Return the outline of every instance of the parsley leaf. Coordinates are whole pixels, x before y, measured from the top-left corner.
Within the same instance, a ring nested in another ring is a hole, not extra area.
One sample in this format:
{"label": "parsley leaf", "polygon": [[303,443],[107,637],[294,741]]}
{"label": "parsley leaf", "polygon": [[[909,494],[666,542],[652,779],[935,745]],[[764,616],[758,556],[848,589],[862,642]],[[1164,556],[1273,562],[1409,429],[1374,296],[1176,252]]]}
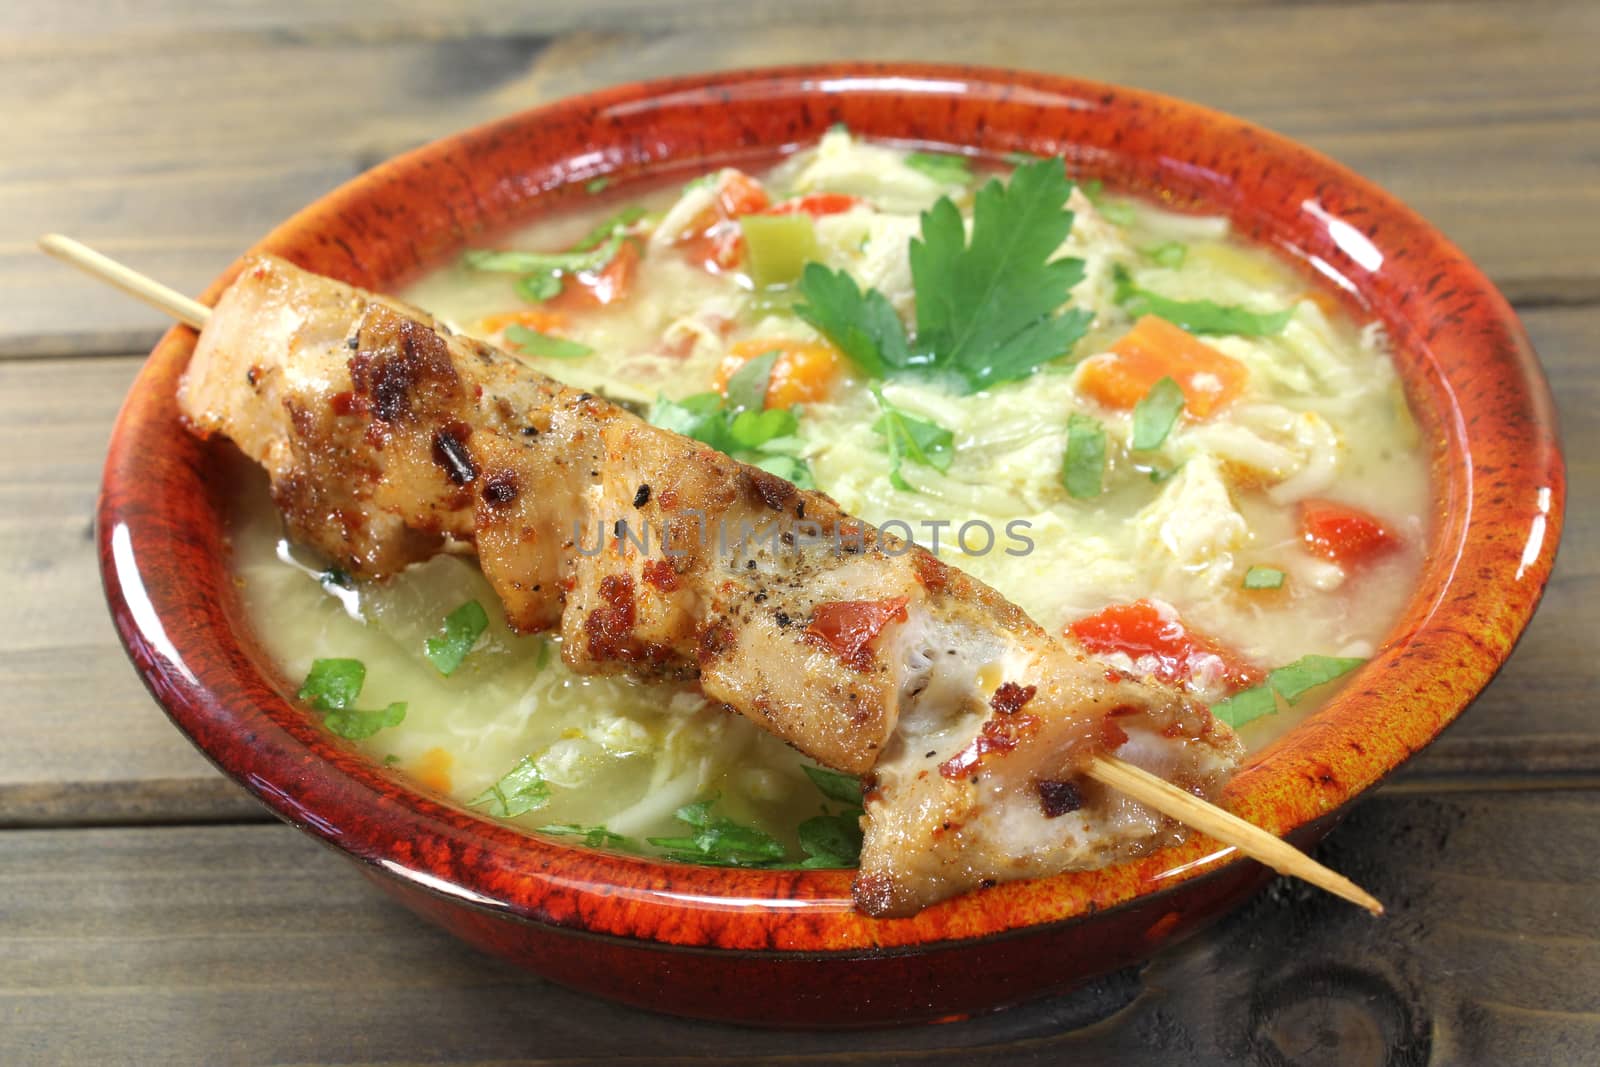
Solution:
{"label": "parsley leaf", "polygon": [[332,732],[347,739],[356,740],[367,738],[385,728],[397,726],[404,720],[407,707],[405,702],[395,702],[380,710],[341,709],[326,713],[323,724]]}
{"label": "parsley leaf", "polygon": [[1030,375],[1037,367],[1067,354],[1087,329],[1093,315],[1081,309],[1055,314],[1084,273],[1083,261],[1074,258],[1050,260],[1072,229],[1073,213],[1065,209],[1073,184],[1066,179],[1063,161],[1057,157],[1017,168],[1007,185],[993,178],[976,195],[970,244],[961,214],[952,201],[944,197],[921,217],[921,238],[910,241],[910,261],[916,295],[918,350],[934,353],[934,366],[954,371],[969,392]]}
{"label": "parsley leaf", "polygon": [[564,287],[561,274],[552,272],[531,273],[518,280],[514,287],[520,296],[530,303],[538,303],[558,296]]}
{"label": "parsley leaf", "polygon": [[1080,184],[1084,193],[1102,217],[1115,225],[1126,227],[1134,221],[1136,213],[1132,205],[1123,201],[1113,201],[1105,198],[1103,181],[1096,179]]}
{"label": "parsley leaf", "polygon": [[910,351],[902,322],[887,298],[876,289],[860,290],[850,275],[843,271],[834,271],[820,264],[809,263],[802,273],[799,290],[804,302],[795,305],[794,312],[825,335],[869,377],[884,378],[927,363],[927,359],[914,359]]}
{"label": "parsley leaf", "polygon": [[802,849],[807,853],[807,858],[798,865],[803,868],[850,868],[858,866],[863,837],[859,822],[861,811],[857,809],[853,812],[816,816],[803,821],[798,828],[798,839]]}
{"label": "parsley leaf", "polygon": [[559,836],[574,836],[582,838],[585,845],[592,848],[609,848],[627,851],[636,851],[637,847],[629,837],[609,831],[605,826],[585,826],[577,824],[554,824],[537,827],[539,832]]}
{"label": "parsley leaf", "polygon": [[651,424],[688,436],[740,460],[782,477],[802,488],[813,488],[815,483],[807,463],[790,452],[801,446],[796,436],[799,418],[791,408],[762,409],[772,369],[780,354],[775,350],[753,358],[729,378],[726,398],[713,392],[695,394],[676,402],[659,396],[647,419]]}
{"label": "parsley leaf", "polygon": [[519,324],[513,324],[506,327],[504,334],[507,341],[517,347],[518,351],[537,356],[564,359],[582,358],[591,354],[593,349],[579,342],[540,333]]}
{"label": "parsley leaf", "polygon": [[860,780],[854,776],[824,768],[807,764],[802,766],[802,770],[822,794],[828,799],[858,807],[862,805],[862,786]]}
{"label": "parsley leaf", "polygon": [[531,755],[523,758],[507,774],[477,797],[468,802],[469,806],[486,808],[489,814],[503,818],[514,817],[544,807],[550,799],[550,788]]}
{"label": "parsley leaf", "polygon": [[346,709],[353,704],[363,688],[366,671],[362,661],[348,658],[315,659],[297,695],[299,699],[309,701],[317,710],[328,712]]}
{"label": "parsley leaf", "polygon": [[1294,315],[1293,307],[1276,312],[1254,312],[1238,306],[1222,305],[1209,300],[1179,301],[1138,287],[1125,267],[1119,264],[1112,269],[1115,288],[1114,299],[1133,317],[1150,314],[1169,321],[1196,335],[1213,335],[1264,336],[1280,333]]}
{"label": "parsley leaf", "polygon": [[943,184],[950,185],[964,185],[972,179],[973,173],[971,163],[967,157],[954,154],[923,152],[912,152],[904,160],[906,165]]}
{"label": "parsley leaf", "polygon": [[1297,704],[1309,691],[1336,679],[1365,663],[1364,658],[1344,658],[1309,655],[1270,672],[1266,682],[1259,686],[1240,692],[1213,705],[1211,709],[1214,716],[1232,727],[1237,727],[1261,717],[1278,713],[1277,698],[1281,697],[1289,705]]}
{"label": "parsley leaf", "polygon": [[1286,580],[1286,573],[1280,569],[1262,565],[1253,565],[1247,571],[1242,580],[1242,588],[1249,590],[1271,590],[1281,588]]}
{"label": "parsley leaf", "polygon": [[535,273],[575,273],[599,270],[608,264],[620,247],[623,238],[620,232],[614,232],[593,247],[583,249],[582,242],[577,250],[554,253],[477,249],[466,252],[465,261],[467,266],[478,271],[526,274]]}
{"label": "parsley leaf", "polygon": [[1131,449],[1138,451],[1154,449],[1163,444],[1184,408],[1185,398],[1181,387],[1173,377],[1167,376],[1157,381],[1136,405],[1133,411]]}
{"label": "parsley leaf", "polygon": [[783,860],[786,854],[782,844],[763,831],[710,813],[717,798],[713,796],[678,809],[673,816],[695,830],[695,834],[678,837],[647,837],[649,843],[665,850],[665,858],[681,862],[723,866],[757,866]]}
{"label": "parsley leaf", "polygon": [[916,301],[917,329],[914,347],[889,301],[874,289],[863,293],[846,273],[809,263],[801,278],[798,314],[822,332],[871,378],[912,373],[944,378],[964,394],[1028,376],[1043,364],[1068,355],[1092,322],[1092,313],[1081,309],[1058,311],[1084,273],[1081,259],[1051,259],[1072,228],[1073,214],[1065,208],[1072,189],[1060,158],[1036,161],[1017,168],[1007,185],[994,178],[977,192],[970,241],[960,211],[947,196],[921,215],[921,237],[911,239],[909,251]]}
{"label": "parsley leaf", "polygon": [[1097,419],[1074,412],[1068,419],[1068,442],[1063,464],[1062,481],[1070,496],[1079,499],[1092,499],[1102,492],[1104,471],[1106,460],[1106,433]]}
{"label": "parsley leaf", "polygon": [[475,599],[461,605],[450,613],[443,622],[440,636],[426,638],[424,653],[442,675],[449,676],[458,669],[488,625],[488,616],[481,604]]}
{"label": "parsley leaf", "polygon": [[933,422],[912,416],[890,403],[875,387],[872,392],[882,413],[871,428],[885,438],[887,451],[891,461],[890,480],[894,487],[903,491],[918,492],[900,474],[902,461],[908,459],[943,472],[948,471],[954,456],[953,432]]}

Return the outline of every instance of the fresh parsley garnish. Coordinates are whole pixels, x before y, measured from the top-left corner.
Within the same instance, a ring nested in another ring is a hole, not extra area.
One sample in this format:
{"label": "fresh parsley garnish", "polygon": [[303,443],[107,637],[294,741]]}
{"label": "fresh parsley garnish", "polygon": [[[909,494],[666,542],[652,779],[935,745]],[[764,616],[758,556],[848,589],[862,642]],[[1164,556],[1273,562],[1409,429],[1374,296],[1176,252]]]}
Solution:
{"label": "fresh parsley garnish", "polygon": [[1059,157],[1019,166],[1007,184],[993,178],[976,193],[970,241],[959,208],[946,196],[921,215],[921,237],[912,239],[909,250],[915,295],[917,327],[913,342],[886,298],[875,290],[861,291],[847,274],[809,263],[801,278],[798,314],[822,332],[871,378],[912,374],[945,379],[964,394],[1029,376],[1040,366],[1069,354],[1093,318],[1083,309],[1060,311],[1074,285],[1083,277],[1083,261],[1073,258],[1051,259],[1070,231],[1074,214],[1065,207],[1073,187]]}
{"label": "fresh parsley garnish", "polygon": [[1344,658],[1309,655],[1270,672],[1264,684],[1233,695],[1213,705],[1211,711],[1216,718],[1232,727],[1238,727],[1258,718],[1278,713],[1277,697],[1281,697],[1289,705],[1297,704],[1309,691],[1336,679],[1365,663],[1364,658]]}
{"label": "fresh parsley garnish", "polygon": [[711,811],[718,797],[713,796],[680,808],[674,813],[674,817],[694,830],[693,834],[676,837],[647,837],[649,843],[664,850],[665,858],[676,861],[718,866],[760,866],[783,860],[787,854],[781,843],[760,829],[742,824],[723,816],[714,816]]}
{"label": "fresh parsley garnish", "polygon": [[1181,387],[1173,377],[1167,376],[1157,381],[1136,405],[1133,412],[1131,448],[1137,452],[1158,448],[1163,444],[1184,408],[1185,398]]}
{"label": "fresh parsley garnish", "polygon": [[576,824],[554,824],[537,827],[539,832],[557,836],[572,836],[581,838],[584,845],[594,848],[609,848],[627,851],[637,851],[637,846],[630,838],[613,832],[602,826],[587,826]]}
{"label": "fresh parsley garnish", "polygon": [[890,458],[890,480],[894,487],[903,491],[918,492],[901,475],[902,461],[910,460],[943,472],[948,471],[954,456],[954,436],[952,432],[934,422],[913,416],[889,402],[878,388],[874,388],[873,393],[881,413],[871,428],[885,438],[885,446]]}
{"label": "fresh parsley garnish", "polygon": [[688,436],[740,460],[782,477],[805,489],[815,487],[809,466],[794,453],[802,446],[796,435],[800,421],[792,408],[763,408],[773,366],[781,353],[774,351],[754,357],[728,379],[726,397],[712,392],[695,394],[676,402],[660,396],[648,416],[654,425]]}
{"label": "fresh parsley garnish", "polygon": [[469,806],[486,808],[489,814],[503,818],[510,818],[544,807],[550,799],[550,788],[532,756],[525,756],[502,778],[470,802]]}
{"label": "fresh parsley garnish", "polygon": [[1106,433],[1097,419],[1078,413],[1072,413],[1068,420],[1068,443],[1063,463],[1062,482],[1069,495],[1077,499],[1091,499],[1100,495],[1103,487],[1103,477],[1106,460]]}
{"label": "fresh parsley garnish", "polygon": [[562,290],[562,276],[603,270],[620,249],[627,229],[647,214],[641,205],[628,205],[597,225],[566,252],[548,253],[480,249],[468,251],[463,260],[467,267],[481,271],[523,274],[516,286],[519,295],[533,303],[551,298]]}
{"label": "fresh parsley garnish", "polygon": [[374,710],[347,709],[329,712],[324,717],[324,725],[332,732],[346,739],[357,740],[369,737],[383,729],[399,725],[404,720],[407,707],[406,702],[395,702],[382,709]]}
{"label": "fresh parsley garnish", "polygon": [[611,183],[610,177],[601,176],[590,180],[585,185],[585,189],[588,194],[592,195],[596,195],[604,191]]}
{"label": "fresh parsley garnish", "polygon": [[1256,312],[1237,306],[1219,304],[1208,300],[1182,301],[1169,298],[1137,286],[1127,268],[1119,264],[1113,268],[1114,300],[1133,317],[1150,314],[1171,322],[1194,334],[1207,335],[1265,336],[1280,333],[1293,316],[1293,307],[1276,312]]}
{"label": "fresh parsley garnish", "polygon": [[845,805],[839,812],[829,812],[825,807],[822,814],[806,820],[798,826],[798,840],[808,857],[798,865],[803,868],[850,868],[858,865],[862,839],[860,820],[864,813],[861,782],[855,777],[823,768],[803,765],[802,769],[826,799]]}
{"label": "fresh parsley garnish", "polygon": [[1253,565],[1247,571],[1242,580],[1242,588],[1249,590],[1274,590],[1282,587],[1286,579],[1286,573],[1280,569],[1262,565]]}
{"label": "fresh parsley garnish", "polygon": [[336,735],[353,740],[366,738],[385,728],[398,725],[404,720],[407,704],[398,701],[378,710],[360,710],[353,707],[364,685],[366,670],[362,661],[346,658],[330,658],[315,660],[298,692],[298,697],[311,703],[314,708],[324,713],[324,726]]}
{"label": "fresh parsley garnish", "polygon": [[506,340],[520,351],[531,355],[562,359],[584,358],[594,352],[592,348],[579,342],[538,332],[519,324],[513,324],[506,327],[504,334]]}
{"label": "fresh parsley garnish", "polygon": [[1102,181],[1095,179],[1081,183],[1081,189],[1100,215],[1108,221],[1119,226],[1128,226],[1135,220],[1136,214],[1132,205],[1123,201],[1113,201],[1106,198]]}
{"label": "fresh parsley garnish", "polygon": [[564,284],[561,273],[532,273],[520,278],[514,285],[517,293],[530,303],[540,303],[556,296],[563,290]]}
{"label": "fresh parsley garnish", "polygon": [[444,619],[439,636],[428,637],[425,642],[425,655],[442,675],[449,676],[458,669],[488,625],[488,614],[476,599],[458,606]]}
{"label": "fresh parsley garnish", "polygon": [[924,152],[912,152],[904,160],[906,165],[945,185],[964,185],[972,179],[973,174],[971,162],[967,157],[953,154]]}
{"label": "fresh parsley garnish", "polygon": [[854,776],[829,769],[805,764],[801,768],[808,778],[827,799],[857,807],[861,807],[863,794],[860,780]]}
{"label": "fresh parsley garnish", "polygon": [[299,699],[309,701],[317,710],[328,712],[345,709],[353,704],[364,686],[366,671],[363,661],[349,658],[315,659],[297,695]]}

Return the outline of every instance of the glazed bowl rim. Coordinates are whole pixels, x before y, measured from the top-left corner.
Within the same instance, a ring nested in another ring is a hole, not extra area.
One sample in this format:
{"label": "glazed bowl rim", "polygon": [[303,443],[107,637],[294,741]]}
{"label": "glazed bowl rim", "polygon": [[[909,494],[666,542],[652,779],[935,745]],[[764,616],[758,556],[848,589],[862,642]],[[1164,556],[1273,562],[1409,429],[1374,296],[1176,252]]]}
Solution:
{"label": "glazed bowl rim", "polygon": [[[1497,291],[1444,237],[1387,193],[1308,148],[1230,116],[1156,94],[1069,77],[950,65],[846,63],[730,71],[618,86],[547,104],[432,142],[359,175],[293,216],[255,246],[361,285],[383,288],[549,200],[557,211],[593,178],[627,179],[731,158],[729,143],[690,158],[676,141],[661,156],[594,153],[585,166],[550,165],[478,185],[464,162],[525,150],[531,133],[615,124],[672,130],[680,109],[782,105],[811,137],[864,100],[940,101],[955,110],[970,105],[1098,109],[1131,126],[1141,115],[1317,177],[1318,204],[1357,203],[1400,237],[1367,235],[1368,246],[1447,263],[1452,285],[1472,299],[1474,334],[1427,336],[1393,307],[1368,307],[1388,324],[1411,368],[1407,391],[1428,389],[1453,467],[1441,470],[1428,566],[1449,575],[1426,605],[1423,589],[1379,656],[1328,706],[1249,759],[1228,789],[1231,807],[1274,832],[1303,836],[1326,827],[1337,812],[1438,734],[1493,677],[1528,621],[1549,576],[1563,515],[1564,474],[1549,391],[1515,316]],[[1130,865],[1003,885],[941,904],[909,920],[870,920],[850,909],[847,872],[695,868],[593,850],[526,833],[404,785],[327,734],[287,699],[294,687],[268,667],[224,582],[195,618],[193,592],[160,580],[159,565],[187,553],[220,567],[221,533],[180,522],[201,485],[199,446],[177,433],[170,389],[194,342],[193,332],[176,327],[161,339],[135,384],[114,429],[101,491],[97,536],[107,597],[120,636],[158,702],[207,757],[284,819],[418,888],[475,907],[572,930],[679,946],[798,954],[908,950],[1072,922],[1218,872],[1237,858],[1199,837]],[[1522,471],[1481,471],[1476,450],[1500,440],[1479,434],[1472,417],[1486,402],[1460,388],[1446,355],[1491,350],[1514,395],[1492,425],[1527,451]],[[408,262],[389,234],[351,243],[353,222],[418,202],[418,189],[442,190],[441,210],[417,224]],[[1351,280],[1363,254],[1359,241],[1340,231],[1352,243],[1312,256],[1280,235],[1265,237],[1348,285],[1347,300],[1363,302],[1371,293]],[[1088,177],[1119,164],[1204,167],[1176,152],[1159,160],[1078,143],[1056,146]],[[1473,573],[1490,594],[1508,593],[1492,617],[1501,635],[1485,640],[1469,624],[1481,606],[1453,602]],[[1215,169],[1185,195],[1240,222],[1270,209],[1224,199]],[[1541,521],[1542,541],[1517,553],[1490,535]],[[186,456],[166,482],[146,483],[152,447]],[[1516,488],[1518,480],[1544,489],[1538,509],[1498,501],[1492,490]],[[734,154],[767,155],[783,147],[767,138],[730,146]],[[984,154],[998,158],[1007,134],[1002,124],[985,130]],[[212,301],[243,265],[242,256],[206,292]],[[1378,714],[1385,702],[1411,701],[1393,722]],[[1352,231],[1356,211],[1322,211]],[[1418,712],[1434,681],[1447,692]],[[869,136],[893,139],[893,132],[851,122]],[[1016,150],[1033,144],[1019,127],[1010,131]]]}

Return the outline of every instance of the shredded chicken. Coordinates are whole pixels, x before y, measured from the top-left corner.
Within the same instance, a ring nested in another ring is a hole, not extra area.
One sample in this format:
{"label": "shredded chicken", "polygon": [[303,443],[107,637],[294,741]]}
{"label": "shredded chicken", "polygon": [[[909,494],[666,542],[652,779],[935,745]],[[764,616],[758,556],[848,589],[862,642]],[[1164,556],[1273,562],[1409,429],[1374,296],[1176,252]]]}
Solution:
{"label": "shredded chicken", "polygon": [[822,764],[866,779],[864,845],[854,891],[858,907],[875,916],[902,916],[981,885],[1115,863],[1175,840],[1182,827],[1082,776],[1090,758],[1112,752],[1203,796],[1213,796],[1241,755],[1232,731],[1174,690],[1111,672],[1039,626],[988,586],[842,512],[834,502],[644,421],[601,398],[572,390],[402,304],[263,257],[252,262],[220,300],[180,388],[180,407],[195,433],[224,435],[264,468],[291,533],[361,576],[382,579],[454,542],[472,545],[516,630],[562,629],[565,661],[576,671],[698,681],[706,696],[755,721]]}

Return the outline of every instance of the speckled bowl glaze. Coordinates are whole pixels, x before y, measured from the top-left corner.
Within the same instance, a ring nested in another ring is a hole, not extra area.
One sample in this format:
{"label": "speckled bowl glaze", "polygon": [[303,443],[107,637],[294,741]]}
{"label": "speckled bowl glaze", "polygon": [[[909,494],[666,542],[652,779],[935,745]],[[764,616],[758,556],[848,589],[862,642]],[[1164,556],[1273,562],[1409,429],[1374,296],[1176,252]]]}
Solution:
{"label": "speckled bowl glaze", "polygon": [[[1344,807],[1437,735],[1494,676],[1533,612],[1552,566],[1562,518],[1564,478],[1551,400],[1534,356],[1508,304],[1453,245],[1392,197],[1318,154],[1235,118],[1160,96],[1067,78],[963,67],[842,65],[739,72],[623,86],[519,114],[411,152],[352,181],[282,225],[257,247],[358,285],[390,289],[496,230],[563,209],[600,175],[615,183],[768,158],[841,122],[867,137],[970,150],[996,160],[1013,151],[1062,155],[1077,176],[1231,219],[1239,233],[1279,250],[1331,293],[1388,328],[1415,412],[1433,452],[1433,518],[1426,561],[1414,597],[1375,657],[1330,705],[1252,758],[1228,787],[1225,802],[1244,817],[1306,845],[1326,830]],[[953,1017],[1056,991],[1148,955],[1245,898],[1267,873],[1202,837],[1130,865],[977,891],[904,920],[871,920],[851,910],[848,872],[700,869],[599,852],[527,835],[415,789],[354,753],[289,701],[294,685],[280,676],[250,631],[227,566],[224,446],[203,444],[180,428],[173,393],[196,337],[181,327],[164,336],[132,389],[113,436],[99,506],[99,550],[109,606],[132,659],[171,718],[207,756],[281,817],[351,856],[380,886],[469,941],[569,985],[660,1011],[774,1025],[860,1025]]]}

